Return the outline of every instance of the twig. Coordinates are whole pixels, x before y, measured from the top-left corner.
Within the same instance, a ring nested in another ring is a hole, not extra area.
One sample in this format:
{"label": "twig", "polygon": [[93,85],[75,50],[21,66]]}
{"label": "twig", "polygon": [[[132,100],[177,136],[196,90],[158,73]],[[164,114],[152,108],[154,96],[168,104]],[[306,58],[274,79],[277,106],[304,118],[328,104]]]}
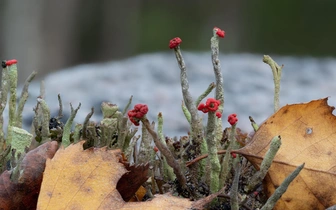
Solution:
{"label": "twig", "polygon": [[162,154],[163,154],[167,161],[168,165],[172,167],[177,178],[177,179],[182,187],[184,189],[188,189],[186,183],[186,179],[182,172],[182,171],[179,164],[178,163],[174,158],[173,155],[166,145],[164,145],[162,141],[163,141],[153,129],[152,129],[148,119],[145,117],[144,116],[141,120],[143,124],[143,126],[145,126],[148,131],[152,136],[155,144],[158,148]]}

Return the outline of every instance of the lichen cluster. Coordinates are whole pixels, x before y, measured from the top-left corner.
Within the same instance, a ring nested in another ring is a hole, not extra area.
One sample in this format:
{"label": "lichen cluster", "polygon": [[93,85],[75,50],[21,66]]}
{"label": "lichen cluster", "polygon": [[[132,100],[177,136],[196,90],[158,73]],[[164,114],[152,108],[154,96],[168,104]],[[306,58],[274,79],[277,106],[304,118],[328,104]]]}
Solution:
{"label": "lichen cluster", "polygon": [[[180,76],[183,99],[181,108],[190,126],[188,135],[180,137],[166,137],[163,132],[164,120],[164,113],[158,113],[156,122],[150,122],[146,115],[151,109],[145,104],[137,104],[131,110],[132,96],[122,112],[117,105],[107,102],[101,104],[103,118],[99,123],[89,120],[94,113],[93,107],[82,124],[78,124],[72,129],[74,119],[82,104],[75,108],[70,103],[71,115],[64,125],[61,121],[63,108],[61,97],[58,94],[59,106],[58,116],[51,117],[49,108],[44,99],[45,95],[43,84],[34,110],[35,114],[31,132],[22,129],[22,114],[25,102],[28,96],[28,87],[37,72],[33,72],[26,81],[18,105],[17,101],[17,65],[15,60],[3,61],[2,68],[0,119],[0,166],[2,171],[7,170],[12,171],[11,179],[18,182],[21,173],[20,163],[27,151],[49,141],[57,141],[64,147],[85,139],[84,149],[92,147],[106,147],[110,149],[120,149],[131,164],[149,164],[149,179],[144,185],[147,190],[147,199],[155,194],[173,191],[178,195],[196,200],[211,194],[216,194],[217,199],[212,202],[213,207],[223,205],[228,199],[232,209],[238,209],[255,199],[255,192],[260,192],[260,184],[267,172],[277,151],[281,144],[281,136],[276,136],[272,141],[271,146],[262,163],[259,171],[253,173],[250,184],[244,183],[244,193],[239,191],[240,181],[248,167],[251,172],[252,166],[241,156],[236,151],[248,142],[248,136],[243,137],[237,127],[238,117],[235,113],[228,116],[229,128],[224,129],[222,123],[222,117],[224,106],[224,98],[223,79],[219,57],[219,39],[225,37],[225,32],[215,26],[211,40],[211,54],[215,83],[211,83],[205,91],[195,100],[190,93],[186,67],[180,47],[182,40],[177,37],[170,41],[169,48],[173,49],[180,69]],[[275,112],[279,107],[279,96],[281,73],[281,68],[267,55],[263,60],[270,65],[274,74],[275,94]],[[9,107],[8,129],[4,132],[4,121],[2,114],[8,101]],[[274,198],[268,200],[265,209],[272,208],[281,193]],[[250,118],[254,131],[258,129],[257,124]],[[287,186],[300,170],[290,178],[283,186]],[[141,124],[141,135],[137,135],[138,128]],[[213,97],[208,97],[213,89],[215,93]],[[207,117],[207,124],[203,124],[203,117]],[[206,99],[205,103],[201,102]]]}

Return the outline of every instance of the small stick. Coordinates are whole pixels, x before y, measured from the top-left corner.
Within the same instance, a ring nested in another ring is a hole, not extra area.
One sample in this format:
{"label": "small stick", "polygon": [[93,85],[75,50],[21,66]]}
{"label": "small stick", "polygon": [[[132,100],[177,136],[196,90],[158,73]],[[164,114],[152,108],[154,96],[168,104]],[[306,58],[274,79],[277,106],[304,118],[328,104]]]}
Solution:
{"label": "small stick", "polygon": [[172,167],[177,178],[177,179],[182,187],[184,189],[188,189],[186,183],[186,179],[182,171],[180,166],[173,156],[173,155],[166,145],[161,141],[163,141],[154,130],[153,130],[149,121],[146,117],[143,117],[141,120],[143,124],[151,135],[152,135],[155,145],[157,146],[160,151],[166,158],[168,165]]}

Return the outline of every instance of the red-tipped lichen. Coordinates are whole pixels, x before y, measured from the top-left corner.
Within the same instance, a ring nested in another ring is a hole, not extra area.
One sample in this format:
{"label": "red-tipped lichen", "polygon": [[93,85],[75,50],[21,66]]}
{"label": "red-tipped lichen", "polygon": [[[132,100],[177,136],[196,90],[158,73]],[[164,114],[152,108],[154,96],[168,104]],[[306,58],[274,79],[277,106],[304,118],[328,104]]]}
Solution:
{"label": "red-tipped lichen", "polygon": [[178,37],[171,39],[169,43],[169,48],[171,49],[175,48],[180,45],[180,43],[183,41]]}
{"label": "red-tipped lichen", "polygon": [[17,63],[17,60],[15,59],[10,60],[6,61],[6,65],[9,66]]}
{"label": "red-tipped lichen", "polygon": [[147,114],[148,110],[148,106],[145,104],[137,104],[135,105],[133,110],[129,110],[128,112],[128,116],[130,120],[134,125],[139,126],[139,122],[142,117]]}
{"label": "red-tipped lichen", "polygon": [[232,114],[228,116],[228,121],[230,124],[231,125],[235,125],[238,121],[237,115],[236,114]]}
{"label": "red-tipped lichen", "polygon": [[215,29],[217,36],[218,34],[218,37],[224,38],[225,36],[225,31],[224,31],[217,27],[214,27],[214,31]]}
{"label": "red-tipped lichen", "polygon": [[218,109],[219,104],[220,106],[220,101],[213,98],[208,98],[205,104],[199,104],[198,109],[198,110],[204,112],[202,113],[206,113],[210,111],[212,112],[216,112]]}

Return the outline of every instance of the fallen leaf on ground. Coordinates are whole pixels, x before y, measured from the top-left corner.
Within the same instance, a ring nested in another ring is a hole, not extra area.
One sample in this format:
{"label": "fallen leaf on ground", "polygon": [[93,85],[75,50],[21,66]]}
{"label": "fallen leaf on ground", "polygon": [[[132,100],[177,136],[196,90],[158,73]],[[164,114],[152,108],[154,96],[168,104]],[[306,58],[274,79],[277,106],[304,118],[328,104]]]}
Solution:
{"label": "fallen leaf on ground", "polygon": [[[135,194],[138,190],[141,185],[148,179],[148,174],[149,164],[142,165],[131,165],[127,162],[122,162],[127,171],[120,179],[118,182],[116,187],[119,192],[124,200],[126,202],[130,200]],[[143,193],[142,198],[144,195]]]}
{"label": "fallen leaf on ground", "polygon": [[265,179],[264,186],[267,192],[269,197],[289,174],[299,165],[305,162],[305,166],[298,176],[289,186],[286,192],[277,203],[275,209],[312,209],[317,210],[326,208],[336,204],[336,118],[332,113],[334,107],[327,106],[327,98],[302,104],[286,105],[264,122],[254,136],[250,143],[240,150],[249,161],[258,169],[265,154],[269,147],[271,139],[275,136],[280,135],[282,144]]}
{"label": "fallen leaf on ground", "polygon": [[116,188],[117,183],[121,176],[127,172],[123,164],[119,162],[121,155],[121,150],[107,150],[106,147],[97,149],[91,148],[83,151],[83,145],[84,141],[71,145],[64,149],[60,148],[53,159],[47,161],[46,168],[38,202],[37,209],[105,209],[167,209],[171,210],[176,209],[187,209],[192,207],[192,202],[186,199],[175,197],[167,194],[155,196],[154,200],[143,202],[125,202]]}
{"label": "fallen leaf on ground", "polygon": [[41,185],[43,173],[44,172],[46,159],[53,157],[58,148],[58,144],[55,140],[51,142],[48,142],[40,146],[35,149],[28,152],[24,158],[21,164],[21,171],[23,168],[24,171],[18,183],[15,183],[10,180],[10,172],[8,171],[3,172],[0,177],[0,209],[24,209],[28,210],[32,209],[36,209],[37,201]]}

